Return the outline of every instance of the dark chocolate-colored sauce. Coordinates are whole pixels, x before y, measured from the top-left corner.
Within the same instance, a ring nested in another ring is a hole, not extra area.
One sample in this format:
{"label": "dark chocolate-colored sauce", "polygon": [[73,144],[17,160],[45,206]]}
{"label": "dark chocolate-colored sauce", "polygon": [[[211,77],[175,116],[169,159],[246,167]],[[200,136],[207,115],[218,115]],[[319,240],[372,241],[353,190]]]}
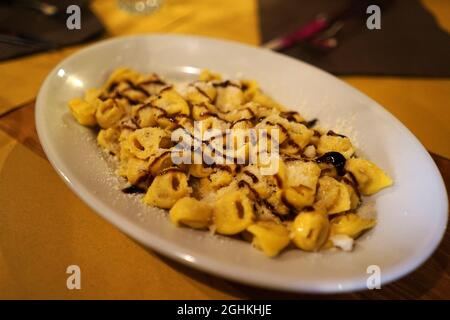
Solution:
{"label": "dark chocolate-colored sauce", "polygon": [[231,128],[232,128],[237,124],[244,121],[251,121],[251,119],[241,118],[243,119],[240,119],[235,121],[231,124]]}
{"label": "dark chocolate-colored sauce", "polygon": [[319,119],[314,118],[316,119],[313,119],[309,121],[306,121],[300,122],[308,128],[312,128],[313,127],[317,124],[318,120]]}
{"label": "dark chocolate-colored sauce", "polygon": [[271,204],[265,199],[259,199],[258,202],[258,204],[262,205],[268,208],[270,211],[275,212],[276,212],[276,211],[272,204]]}
{"label": "dark chocolate-colored sauce", "polygon": [[256,175],[246,170],[242,173],[248,176],[252,179],[253,183],[258,183],[259,181]]}
{"label": "dark chocolate-colored sauce", "polygon": [[166,85],[166,84],[163,80],[159,79],[153,79],[144,81],[138,83],[138,85],[142,86],[143,85],[152,85],[150,84],[159,85]]}
{"label": "dark chocolate-colored sauce", "polygon": [[243,180],[241,180],[238,182],[238,186],[239,188],[243,188],[245,187],[249,188],[250,191],[257,197],[259,196],[258,192],[254,189],[253,189],[249,183]]}
{"label": "dark chocolate-colored sauce", "polygon": [[201,95],[208,99],[209,102],[212,102],[212,100],[210,96],[202,89],[197,86],[193,86]]}
{"label": "dark chocolate-colored sauce", "polygon": [[227,80],[219,83],[213,83],[213,86],[216,87],[220,87],[225,88],[229,86],[233,86],[240,89],[240,86],[237,84],[230,82],[232,81]]}
{"label": "dark chocolate-colored sauce", "polygon": [[241,220],[244,216],[244,212],[245,214],[244,208],[241,202],[240,201],[236,201],[235,204],[237,210],[238,216]]}
{"label": "dark chocolate-colored sauce", "polygon": [[283,133],[287,135],[288,134],[288,130],[282,125],[278,123],[273,123],[269,121],[267,121],[266,124],[270,126],[278,126]]}
{"label": "dark chocolate-colored sauce", "polygon": [[283,183],[281,178],[278,174],[278,173],[274,175],[274,178],[278,187],[278,188],[282,189],[283,187]]}
{"label": "dark chocolate-colored sauce", "polygon": [[171,153],[171,151],[167,150],[169,151],[164,151],[164,152],[154,159],[153,159],[149,165],[150,168],[155,164],[161,159],[166,156],[166,155]]}
{"label": "dark chocolate-colored sauce", "polygon": [[[128,89],[129,89],[140,92],[141,93],[147,97],[149,96],[149,93],[143,88],[138,85],[136,85],[132,82],[130,80],[126,80],[126,84],[127,83],[129,87]],[[126,88],[125,90],[127,90]]]}
{"label": "dark chocolate-colored sauce", "polygon": [[346,183],[352,187],[356,193],[360,201],[361,199],[361,195],[358,188],[358,184],[357,181],[352,172],[347,172],[346,177],[345,175],[342,179],[342,181]]}
{"label": "dark chocolate-colored sauce", "polygon": [[280,115],[282,117],[288,120],[288,121],[297,122],[298,122],[295,117],[295,115],[298,115],[298,112],[294,111],[288,111],[286,112],[281,112]]}
{"label": "dark chocolate-colored sauce", "polygon": [[120,92],[116,91],[113,98],[125,99],[132,105],[136,105],[140,103],[140,101],[133,99],[124,94]]}
{"label": "dark chocolate-colored sauce", "polygon": [[122,190],[123,193],[128,194],[145,193],[146,191],[146,190],[137,186],[133,185],[126,187],[123,189]]}
{"label": "dark chocolate-colored sauce", "polygon": [[179,172],[183,173],[185,172],[181,169],[177,167],[172,167],[165,169],[158,173],[158,175],[162,176],[163,175],[170,172]]}
{"label": "dark chocolate-colored sauce", "polygon": [[328,152],[323,155],[315,160],[318,163],[324,163],[331,164],[336,168],[337,174],[342,177],[345,173],[345,169],[346,159],[341,153],[332,151],[334,152]]}
{"label": "dark chocolate-colored sauce", "polygon": [[329,136],[335,136],[339,137],[346,138],[346,136],[341,134],[335,133],[334,131],[330,130],[327,132],[328,137]]}
{"label": "dark chocolate-colored sauce", "polygon": [[281,202],[288,208],[290,212],[295,212],[297,211],[295,207],[288,202],[285,196],[284,191],[281,197]]}
{"label": "dark chocolate-colored sauce", "polygon": [[107,87],[106,91],[109,93],[113,92],[117,87],[120,84],[117,82],[113,82]]}
{"label": "dark chocolate-colored sauce", "polygon": [[[162,88],[159,92],[159,94],[163,93],[164,91],[172,89],[174,87],[171,85],[167,85],[166,87]],[[158,96],[158,99],[162,98],[160,97],[162,96]]]}

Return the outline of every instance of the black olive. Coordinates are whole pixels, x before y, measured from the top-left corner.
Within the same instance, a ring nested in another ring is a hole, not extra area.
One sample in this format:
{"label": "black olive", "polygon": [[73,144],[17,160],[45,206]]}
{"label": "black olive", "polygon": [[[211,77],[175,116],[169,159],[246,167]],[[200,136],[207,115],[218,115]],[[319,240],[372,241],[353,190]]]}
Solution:
{"label": "black olive", "polygon": [[343,176],[345,173],[345,169],[346,159],[341,153],[337,152],[328,152],[316,159],[317,164],[318,163],[324,163],[331,164],[335,167],[337,172],[339,176]]}

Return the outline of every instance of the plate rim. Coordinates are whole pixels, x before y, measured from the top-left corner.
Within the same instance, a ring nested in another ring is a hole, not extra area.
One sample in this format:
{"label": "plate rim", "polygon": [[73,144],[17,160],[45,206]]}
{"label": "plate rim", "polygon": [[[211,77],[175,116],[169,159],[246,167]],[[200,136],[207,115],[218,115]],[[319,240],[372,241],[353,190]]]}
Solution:
{"label": "plate rim", "polygon": [[[66,57],[61,61],[49,72],[41,86],[36,99],[35,122],[39,140],[51,165],[69,188],[95,212],[126,234],[140,243],[165,256],[199,270],[224,278],[258,287],[295,292],[322,294],[327,293],[340,293],[367,290],[365,278],[348,281],[339,289],[335,284],[302,283],[295,281],[288,283],[284,281],[280,282],[257,276],[251,276],[240,267],[225,268],[214,259],[204,255],[193,255],[169,240],[154,235],[143,227],[130,221],[105,205],[85,188],[81,180],[76,177],[70,177],[66,174],[68,170],[63,160],[57,155],[57,151],[52,145],[44,124],[43,113],[44,108],[43,97],[54,75],[66,63],[75,58],[116,42],[154,38],[189,39],[200,41],[207,41],[218,42],[260,50],[268,50],[239,42],[216,38],[194,35],[154,33],[150,34],[116,37],[97,42],[75,52]],[[365,94],[333,75],[310,64],[276,52],[268,51],[269,53],[297,64],[311,68],[325,76],[329,77],[343,85],[354,94],[373,104],[379,112],[390,118],[397,126],[406,131],[411,139],[426,155],[426,160],[432,163],[433,173],[437,178],[445,211],[440,215],[442,228],[436,232],[428,247],[414,261],[404,262],[391,270],[389,274],[384,274],[381,282],[383,286],[404,276],[419,268],[435,251],[441,242],[447,227],[448,215],[448,202],[446,188],[441,174],[429,153],[417,138],[404,124],[381,105]]]}

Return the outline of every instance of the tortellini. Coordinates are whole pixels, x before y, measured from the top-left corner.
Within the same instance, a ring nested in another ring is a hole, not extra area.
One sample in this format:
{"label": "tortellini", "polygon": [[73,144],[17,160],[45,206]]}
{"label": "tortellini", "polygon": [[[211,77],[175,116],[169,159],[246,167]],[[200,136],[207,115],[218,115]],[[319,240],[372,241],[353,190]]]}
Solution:
{"label": "tortellini", "polygon": [[246,194],[240,191],[235,191],[227,194],[222,197],[215,202],[214,207],[213,219],[216,232],[227,235],[231,235],[239,233],[245,230],[253,221],[255,217],[252,203]]}
{"label": "tortellini", "polygon": [[353,158],[348,160],[345,167],[347,171],[351,172],[355,178],[358,184],[359,189],[363,195],[371,195],[386,187],[391,186],[393,182],[391,178],[388,176],[379,168],[373,163],[367,160],[358,158]]}
{"label": "tortellini", "polygon": [[364,231],[373,228],[377,222],[373,219],[365,219],[361,217],[354,213],[349,213],[342,215],[336,217],[331,220],[330,225],[331,234],[334,235],[343,234],[355,239]]}
{"label": "tortellini", "polygon": [[174,204],[169,213],[171,221],[176,225],[184,225],[196,229],[205,229],[209,227],[212,221],[212,214],[213,210],[211,206],[207,203],[203,202],[191,197],[185,197],[180,199]]}
{"label": "tortellini", "polygon": [[165,130],[158,128],[149,127],[136,130],[127,137],[126,147],[131,154],[138,158],[143,160],[148,159],[155,154],[161,149],[169,144],[170,137]]}
{"label": "tortellini", "polygon": [[320,169],[318,165],[312,162],[295,161],[295,162],[290,161],[286,166],[287,183],[284,192],[284,197],[287,202],[296,208],[296,210],[301,211],[304,207],[313,205],[315,199],[317,183],[320,175]]}
{"label": "tortellini", "polygon": [[78,122],[82,125],[89,126],[93,126],[97,124],[96,115],[96,106],[93,104],[83,100],[79,99],[74,99],[69,102],[69,107],[73,115]]}
{"label": "tortellini", "polygon": [[156,206],[165,209],[169,209],[180,199],[190,194],[192,189],[188,185],[187,175],[177,170],[170,170],[170,168],[161,174],[155,177],[143,199],[144,202],[152,206]]}
{"label": "tortellini", "polygon": [[257,248],[263,251],[267,256],[272,257],[278,255],[281,250],[288,246],[290,242],[288,229],[283,224],[272,221],[260,221],[256,223],[247,227],[247,231],[251,233],[253,236],[252,244]]}
{"label": "tortellini", "polygon": [[141,179],[147,177],[148,173],[148,163],[144,160],[140,160],[142,159],[132,157],[128,161],[126,169],[126,177],[129,182],[134,185],[137,185],[143,180]]}
{"label": "tortellini", "polygon": [[216,98],[216,104],[219,110],[224,113],[233,111],[243,104],[244,100],[244,96],[239,84],[232,82],[227,80],[227,81],[220,83],[216,84],[217,95]]}
{"label": "tortellini", "polygon": [[126,113],[120,102],[112,99],[108,99],[105,101],[101,101],[100,99],[96,99],[94,102],[96,109],[95,117],[98,124],[101,128],[108,128],[112,127],[117,124],[122,117]]}
{"label": "tortellini", "polygon": [[169,90],[165,90],[157,96],[155,100],[151,102],[152,106],[159,108],[163,110],[169,115],[179,114],[188,115],[190,114],[190,110],[188,104],[185,100],[177,91],[172,88],[167,89]]}
{"label": "tortellini", "polygon": [[113,154],[118,154],[120,149],[119,143],[120,133],[120,129],[116,127],[111,127],[113,128],[104,129],[100,129],[100,130],[97,136],[97,141],[100,146],[104,149]]}
{"label": "tortellini", "polygon": [[294,244],[301,249],[307,251],[318,251],[327,240],[329,235],[330,223],[325,212],[319,209],[320,210],[307,211],[303,211],[298,214],[291,226],[291,238]]}
{"label": "tortellini", "polygon": [[318,205],[323,205],[329,214],[334,214],[343,212],[348,211],[351,207],[351,202],[350,193],[347,187],[344,183],[340,182],[333,178],[328,176],[324,176],[319,179],[319,186],[317,196],[318,202],[317,200]]}
{"label": "tortellini", "polygon": [[[204,230],[248,241],[268,257],[275,257],[285,250],[296,248],[307,252],[338,248],[345,251],[351,251],[362,233],[374,227],[377,220],[364,218],[357,213],[365,195],[371,195],[393,184],[392,179],[372,162],[358,157],[354,146],[348,137],[316,126],[317,119],[308,121],[298,112],[289,110],[263,92],[256,81],[223,79],[220,75],[204,69],[197,80],[187,84],[171,84],[156,74],[141,74],[128,68],[120,68],[113,72],[102,87],[89,89],[83,97],[69,101],[69,109],[77,123],[97,129],[97,144],[118,163],[116,173],[126,181],[125,193],[142,193],[141,200],[147,205],[169,210],[170,221],[176,226]],[[271,151],[276,152],[274,157],[267,159],[259,157]],[[232,139],[225,141],[228,130],[233,132]],[[184,156],[182,147],[185,143],[189,152]],[[254,130],[255,136],[244,135],[249,130]],[[189,159],[192,163],[185,163],[179,159]],[[194,162],[199,153],[201,162]]]}
{"label": "tortellini", "polygon": [[354,149],[351,143],[349,138],[343,136],[328,132],[327,134],[321,136],[317,147],[317,151],[320,156],[328,152],[335,151],[341,153],[345,158],[349,159],[354,153]]}

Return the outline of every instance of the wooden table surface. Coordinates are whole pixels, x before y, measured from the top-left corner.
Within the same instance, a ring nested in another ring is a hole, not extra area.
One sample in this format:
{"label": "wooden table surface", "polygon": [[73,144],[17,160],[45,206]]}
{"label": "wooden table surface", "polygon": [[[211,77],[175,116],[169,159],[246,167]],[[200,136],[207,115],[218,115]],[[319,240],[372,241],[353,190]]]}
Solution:
{"label": "wooden table surface", "polygon": [[[271,299],[277,298],[298,299],[330,298],[341,299],[450,299],[450,279],[449,264],[450,242],[450,231],[447,227],[445,235],[440,245],[431,258],[417,270],[400,280],[385,286],[380,290],[365,291],[347,294],[319,296],[312,295],[296,294],[259,289],[221,279],[195,270],[157,255],[167,266],[187,276],[206,287],[211,287],[223,293],[221,297],[236,298]],[[34,123],[34,102],[0,117],[0,129],[4,131],[41,157],[46,159],[38,139]],[[450,190],[450,160],[431,153],[444,178],[447,190]]]}

